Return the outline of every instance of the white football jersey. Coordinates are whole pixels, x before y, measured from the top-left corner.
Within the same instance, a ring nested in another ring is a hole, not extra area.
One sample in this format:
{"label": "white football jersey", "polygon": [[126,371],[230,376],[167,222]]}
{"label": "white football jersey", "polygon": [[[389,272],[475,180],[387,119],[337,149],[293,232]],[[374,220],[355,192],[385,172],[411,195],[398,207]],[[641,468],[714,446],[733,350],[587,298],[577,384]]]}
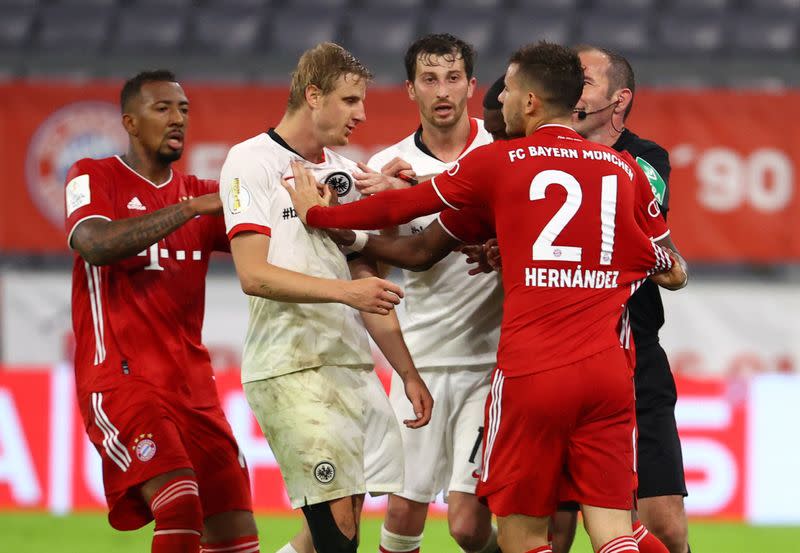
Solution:
{"label": "white football jersey", "polygon": [[[405,339],[417,367],[438,367],[476,365],[495,362],[499,338],[503,296],[499,275],[495,273],[470,276],[467,272],[469,268],[462,253],[454,252],[425,272],[403,271],[405,282],[405,315],[402,319],[402,327]],[[374,155],[367,164],[376,171],[397,156],[410,163],[419,178],[427,179],[449,169],[456,163],[445,163],[434,157],[420,140],[417,132]],[[459,158],[478,147],[492,142],[492,136],[484,129],[482,120],[471,118],[471,133],[467,146]],[[400,235],[408,235],[421,232],[438,217],[434,214],[418,218],[400,227]]]}
{"label": "white football jersey", "polygon": [[[328,149],[324,149],[324,162],[317,164],[308,162],[290,148],[274,131],[270,130],[234,146],[229,152],[221,172],[220,193],[229,238],[242,231],[260,232],[271,237],[267,261],[277,266],[320,278],[350,280],[350,274],[345,255],[323,230],[306,227],[297,216],[289,195],[282,185],[283,178],[293,179],[290,162],[301,161],[314,175],[316,179],[336,188],[340,203],[348,203],[362,197],[355,187],[352,172],[358,170],[356,164]],[[358,311],[340,303],[287,303],[251,296],[249,300],[250,314],[242,361],[242,382],[250,382],[323,365],[336,365],[363,368],[373,366],[367,335]]]}

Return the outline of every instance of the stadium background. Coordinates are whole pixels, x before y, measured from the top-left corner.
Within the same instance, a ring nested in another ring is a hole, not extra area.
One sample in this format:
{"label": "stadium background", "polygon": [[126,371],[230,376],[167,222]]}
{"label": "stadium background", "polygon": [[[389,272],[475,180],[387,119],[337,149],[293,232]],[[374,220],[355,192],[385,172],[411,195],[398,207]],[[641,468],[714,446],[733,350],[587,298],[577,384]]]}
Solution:
{"label": "stadium background", "polygon": [[[21,539],[17,551],[42,551],[24,536],[52,523],[48,513],[102,512],[102,487],[97,456],[86,443],[72,395],[69,272],[72,260],[66,248],[62,221],[64,173],[74,160],[123,152],[127,142],[119,123],[117,100],[121,79],[145,68],[166,67],[176,70],[192,102],[191,127],[180,169],[214,179],[229,147],[277,122],[285,106],[289,73],[301,51],[322,40],[338,40],[362,58],[377,76],[367,95],[367,118],[343,153],[359,161],[408,134],[416,126],[416,110],[403,91],[402,55],[408,43],[424,32],[450,31],[475,44],[478,54],[476,69],[480,87],[469,108],[478,117],[483,89],[502,73],[508,54],[518,45],[543,38],[565,43],[587,42],[620,50],[632,60],[639,86],[629,128],[667,147],[672,161],[670,222],[676,241],[692,265],[692,284],[684,292],[663,294],[668,320],[662,334],[682,394],[677,408],[690,494],[686,501],[694,530],[714,519],[735,523],[719,535],[744,536],[757,524],[769,536],[784,536],[773,525],[800,527],[800,476],[795,425],[800,418],[800,298],[797,175],[800,152],[799,0],[212,0],[0,0],[0,353],[0,530]],[[237,371],[247,309],[228,258],[217,258],[209,278],[204,337],[212,353],[223,403],[251,467],[258,510],[276,516],[289,510],[276,465],[240,392]],[[796,532],[776,549],[800,552]],[[62,551],[91,539],[79,530]],[[58,522],[61,529],[86,519],[71,516]],[[34,512],[34,519],[20,518],[19,510]],[[369,510],[380,511],[381,501],[368,503]]]}

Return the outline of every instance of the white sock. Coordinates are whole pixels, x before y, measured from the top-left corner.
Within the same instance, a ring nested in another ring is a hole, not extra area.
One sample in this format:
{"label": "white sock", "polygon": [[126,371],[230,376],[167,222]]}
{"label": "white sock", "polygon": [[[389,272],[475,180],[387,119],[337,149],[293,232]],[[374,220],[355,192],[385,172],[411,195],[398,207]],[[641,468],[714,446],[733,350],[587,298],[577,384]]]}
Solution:
{"label": "white sock", "polygon": [[[492,524],[490,535],[485,545],[479,550],[473,553],[497,553],[498,549],[497,534],[497,528]],[[462,548],[462,553],[469,553],[464,550]]]}
{"label": "white sock", "polygon": [[287,544],[277,551],[276,553],[298,553],[296,549],[290,544],[292,543],[287,543]]}
{"label": "white sock", "polygon": [[383,524],[381,530],[380,546],[383,551],[395,553],[405,553],[413,551],[420,548],[423,536],[423,534],[416,536],[405,536],[388,531]]}

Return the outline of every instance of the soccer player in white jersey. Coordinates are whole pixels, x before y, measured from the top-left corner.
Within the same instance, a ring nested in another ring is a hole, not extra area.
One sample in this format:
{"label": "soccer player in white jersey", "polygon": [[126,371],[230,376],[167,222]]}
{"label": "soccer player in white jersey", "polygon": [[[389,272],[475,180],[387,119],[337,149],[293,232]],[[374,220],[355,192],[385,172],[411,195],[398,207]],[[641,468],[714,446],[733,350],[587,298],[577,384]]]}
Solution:
{"label": "soccer player in white jersey", "polygon": [[[464,551],[493,553],[497,548],[490,512],[474,495],[480,467],[484,404],[490,387],[490,375],[495,363],[502,306],[502,291],[497,274],[469,276],[463,255],[454,252],[438,263],[419,272],[404,270],[406,296],[403,332],[416,365],[437,403],[430,425],[413,433],[401,428],[405,451],[415,453],[406,457],[405,485],[401,492],[390,495],[386,519],[382,528],[380,552],[418,552],[429,505],[442,490],[447,502],[450,533]],[[405,58],[408,95],[419,108],[420,126],[413,134],[371,157],[363,174],[357,175],[356,185],[366,194],[412,185],[414,178],[426,178],[450,169],[468,152],[493,140],[479,119],[468,117],[467,102],[474,92],[473,47],[448,33],[422,37],[408,48]],[[419,218],[399,228],[400,235],[446,233],[436,222],[436,214]],[[399,378],[393,378],[390,399],[399,420],[409,417],[409,407],[402,401],[403,389]],[[453,241],[448,235],[443,242]]]}
{"label": "soccer player in white jersey", "polygon": [[413,413],[404,423],[413,429],[428,424],[433,401],[407,350],[393,309],[402,294],[400,287],[374,276],[375,268],[363,259],[352,260],[349,269],[345,255],[324,232],[308,228],[298,219],[283,183],[292,181],[294,171],[303,166],[336,191],[343,203],[359,198],[352,175],[357,165],[327,148],[347,144],[352,130],[365,119],[364,99],[370,74],[348,51],[333,43],[323,43],[303,54],[294,73],[287,110],[278,126],[232,147],[222,169],[220,191],[235,266],[245,293],[250,295],[250,318],[243,355],[242,376],[245,393],[280,467],[292,506],[303,510],[317,553],[356,553],[358,541],[358,526],[366,485],[364,456],[366,432],[380,432],[384,446],[393,449],[394,461],[381,465],[382,473],[369,475],[372,483],[380,481],[382,493],[397,490],[402,484],[402,457],[395,454],[401,447],[399,427],[375,373],[364,325],[401,378]]}

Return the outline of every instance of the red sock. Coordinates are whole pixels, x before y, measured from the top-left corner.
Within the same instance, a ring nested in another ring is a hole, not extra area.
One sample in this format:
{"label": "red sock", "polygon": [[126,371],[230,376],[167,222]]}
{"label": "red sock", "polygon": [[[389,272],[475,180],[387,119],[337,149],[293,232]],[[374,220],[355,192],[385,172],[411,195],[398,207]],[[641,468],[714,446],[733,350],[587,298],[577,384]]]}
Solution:
{"label": "red sock", "polygon": [[630,536],[621,536],[610,541],[600,548],[597,553],[636,553],[640,551],[634,538]]}
{"label": "red sock", "polygon": [[194,477],[182,476],[169,481],[156,492],[151,500],[150,507],[155,519],[155,526],[151,549],[151,553],[198,553],[200,546],[200,540],[203,521],[197,483]]}
{"label": "red sock", "polygon": [[528,551],[527,553],[553,553],[550,545],[546,545]]}
{"label": "red sock", "polygon": [[663,543],[658,538],[648,531],[641,521],[638,520],[633,523],[633,534],[638,544],[640,553],[669,553],[669,551]]}
{"label": "red sock", "polygon": [[203,544],[200,547],[200,553],[260,553],[258,537],[254,535],[237,538],[229,541]]}

